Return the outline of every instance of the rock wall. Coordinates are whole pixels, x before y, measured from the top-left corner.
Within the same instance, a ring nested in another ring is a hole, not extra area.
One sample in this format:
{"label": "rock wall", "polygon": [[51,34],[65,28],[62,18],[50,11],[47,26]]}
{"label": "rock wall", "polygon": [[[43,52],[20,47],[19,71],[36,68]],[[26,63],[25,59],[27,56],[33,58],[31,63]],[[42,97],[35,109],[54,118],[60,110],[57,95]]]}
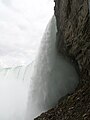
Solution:
{"label": "rock wall", "polygon": [[89,14],[88,1],[86,0],[56,0],[55,3],[55,13],[57,21],[57,30],[58,28],[57,39],[58,43],[57,45],[58,51],[62,51],[60,50],[62,49],[60,45],[61,45],[60,40],[59,41],[61,34],[64,42],[64,51],[68,51],[69,55],[69,56],[76,59],[79,65],[80,71],[84,70],[86,72],[87,70],[87,74],[90,74],[90,70],[88,66],[90,62],[89,60],[90,54],[89,55],[90,45],[90,34],[89,18]]}
{"label": "rock wall", "polygon": [[[62,52],[63,54],[67,53],[69,57],[77,61],[79,67],[80,73],[80,83],[77,89],[72,95],[68,95],[66,96],[58,102],[58,105],[47,112],[42,114],[41,116],[35,119],[36,120],[90,120],[90,28],[89,7],[88,0],[55,0],[55,14],[57,22],[57,31],[58,29],[57,36],[57,50],[58,52]],[[62,38],[62,41],[59,40]],[[63,50],[62,48],[63,45]]]}

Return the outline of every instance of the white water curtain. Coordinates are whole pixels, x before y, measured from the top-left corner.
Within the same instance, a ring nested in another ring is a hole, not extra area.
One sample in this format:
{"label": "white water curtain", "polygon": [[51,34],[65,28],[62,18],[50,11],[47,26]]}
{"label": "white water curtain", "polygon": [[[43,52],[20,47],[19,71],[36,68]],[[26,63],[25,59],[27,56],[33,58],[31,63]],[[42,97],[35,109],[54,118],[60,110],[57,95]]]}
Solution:
{"label": "white water curtain", "polygon": [[[43,2],[42,0],[38,0],[38,2],[29,0],[9,0],[7,3],[7,0],[0,0],[0,26],[1,24],[0,31],[0,49],[0,62],[2,67],[0,68],[0,120],[32,120],[38,115],[42,112],[47,110],[55,105],[59,99],[60,98],[68,93],[71,93],[76,87],[78,83],[78,76],[72,64],[70,64],[69,60],[64,58],[62,55],[58,55],[57,51],[56,50],[56,30],[57,32],[55,17],[53,16],[48,25],[44,33],[42,40],[42,42],[41,39],[44,29],[48,20],[52,14],[52,10],[50,10],[49,5],[50,2],[47,0]],[[1,68],[3,67],[8,66],[12,66],[21,65],[26,61],[28,65],[24,66],[19,66],[14,68]],[[37,56],[36,53],[37,53],[36,49],[39,44],[40,40],[41,44]],[[35,57],[35,61],[31,64],[32,60],[32,58],[34,59]],[[33,7],[32,5],[33,2]]]}
{"label": "white water curtain", "polygon": [[78,83],[78,76],[76,71],[74,67],[69,61],[70,60],[66,59],[61,55],[57,53],[56,46],[56,21],[54,16],[53,16],[46,28],[44,35],[42,39],[39,51],[33,66],[32,69],[30,85],[29,92],[29,96],[28,100],[27,109],[26,120],[33,120],[34,117],[47,110],[54,106],[58,101],[60,98],[73,91],[74,91]]}

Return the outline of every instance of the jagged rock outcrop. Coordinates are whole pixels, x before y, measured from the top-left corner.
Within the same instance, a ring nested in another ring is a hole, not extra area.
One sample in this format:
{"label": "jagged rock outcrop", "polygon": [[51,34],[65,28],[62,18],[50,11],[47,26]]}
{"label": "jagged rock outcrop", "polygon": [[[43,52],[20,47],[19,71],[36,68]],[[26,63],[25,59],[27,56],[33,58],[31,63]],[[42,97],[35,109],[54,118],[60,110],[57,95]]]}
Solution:
{"label": "jagged rock outcrop", "polygon": [[[35,119],[36,120],[90,120],[90,20],[88,0],[55,0],[55,14],[57,22],[57,31],[58,29],[57,36],[57,51],[60,52],[65,53],[66,51],[71,58],[76,60],[78,64],[80,72],[80,83],[77,89],[72,95],[68,95],[59,101],[58,105],[47,112],[42,114],[41,116]],[[64,46],[63,49],[62,51],[62,46]],[[62,38],[62,41],[59,40]]]}

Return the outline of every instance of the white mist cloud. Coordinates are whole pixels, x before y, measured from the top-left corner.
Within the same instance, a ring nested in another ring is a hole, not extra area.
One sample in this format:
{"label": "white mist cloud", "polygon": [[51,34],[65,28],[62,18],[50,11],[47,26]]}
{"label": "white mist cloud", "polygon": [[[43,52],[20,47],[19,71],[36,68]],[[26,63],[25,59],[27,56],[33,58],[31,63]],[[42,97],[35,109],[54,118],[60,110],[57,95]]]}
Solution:
{"label": "white mist cloud", "polygon": [[40,42],[43,33],[48,22],[48,21],[53,14],[53,7],[54,5],[53,0],[52,1],[46,0],[37,0],[39,1],[31,0],[0,0],[0,64],[2,67],[15,66],[23,64],[27,64],[31,62],[33,60]]}

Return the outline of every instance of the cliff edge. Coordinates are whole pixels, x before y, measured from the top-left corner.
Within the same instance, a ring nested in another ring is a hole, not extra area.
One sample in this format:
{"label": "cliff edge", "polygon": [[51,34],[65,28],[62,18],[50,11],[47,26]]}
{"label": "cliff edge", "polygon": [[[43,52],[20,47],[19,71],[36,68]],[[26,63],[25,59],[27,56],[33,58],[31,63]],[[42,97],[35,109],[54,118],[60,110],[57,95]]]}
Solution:
{"label": "cliff edge", "polygon": [[[53,108],[45,113],[43,113],[37,118],[34,120],[90,120],[90,22],[89,7],[88,0],[55,0],[55,13],[57,24],[57,31],[58,29],[57,36],[57,50],[58,52],[67,53],[70,58],[72,58],[72,62],[76,61],[79,67],[80,79],[80,83],[78,87],[74,93],[70,95],[68,95],[63,98],[59,100],[58,105]],[[62,38],[62,41],[59,40]],[[62,48],[63,45],[63,50]]]}

